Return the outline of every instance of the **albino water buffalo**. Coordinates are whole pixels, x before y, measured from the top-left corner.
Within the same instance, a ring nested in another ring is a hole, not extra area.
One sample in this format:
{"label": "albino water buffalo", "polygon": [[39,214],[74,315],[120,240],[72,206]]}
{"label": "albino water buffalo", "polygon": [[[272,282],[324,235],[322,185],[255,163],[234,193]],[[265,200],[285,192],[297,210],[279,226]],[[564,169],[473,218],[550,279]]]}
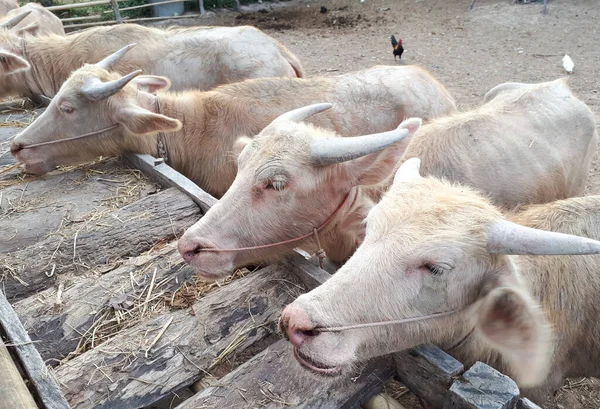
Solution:
{"label": "albino water buffalo", "polygon": [[139,68],[148,74],[163,75],[171,79],[173,90],[199,89],[206,90],[221,84],[235,82],[249,78],[272,77],[303,77],[303,69],[298,59],[280,43],[253,27],[200,27],[162,30],[131,24],[121,24],[110,27],[97,27],[67,36],[20,37],[14,30],[0,30],[0,56],[6,61],[0,74],[0,96],[12,94],[31,97],[38,95],[53,97],[70,74],[85,63],[94,63],[130,43],[138,44],[114,69],[123,75]]}
{"label": "albino water buffalo", "polygon": [[[413,157],[401,166],[390,189],[368,215],[365,240],[342,268],[326,283],[299,298],[284,309],[279,325],[294,346],[296,358],[302,365],[316,373],[335,375],[354,362],[426,343],[439,344],[468,367],[476,361],[485,362],[514,378],[526,394],[541,403],[560,386],[565,377],[600,376],[600,302],[599,256],[584,255],[600,253],[600,216],[600,196],[578,197],[529,207],[518,213],[505,216],[482,194],[466,186],[419,175],[419,159]],[[381,323],[366,328],[367,323]]]}
{"label": "albino water buffalo", "polygon": [[363,218],[391,182],[390,177],[402,158],[422,157],[424,173],[443,177],[473,186],[487,192],[495,204],[508,208],[522,204],[541,203],[583,194],[591,159],[596,149],[598,138],[593,114],[587,106],[573,95],[563,80],[531,85],[524,84],[509,90],[492,89],[487,103],[472,111],[437,119],[419,128],[418,121],[408,120],[401,126],[407,129],[401,142],[371,154],[364,148],[361,157],[355,156],[353,138],[336,138],[329,132],[295,121],[279,121],[263,130],[240,154],[238,174],[231,187],[219,202],[179,239],[179,249],[184,258],[205,278],[224,277],[237,267],[272,260],[299,246],[312,251],[318,248],[311,232],[319,228],[320,243],[330,259],[342,263],[353,253],[364,235]]}
{"label": "albino water buffalo", "polygon": [[17,1],[15,0],[0,0],[0,17],[2,17],[6,15],[10,11],[14,9],[18,9],[19,5]]}
{"label": "albino water buffalo", "polygon": [[64,36],[65,32],[61,21],[58,17],[38,3],[28,3],[20,8],[12,10],[0,21],[0,29],[10,29],[18,35],[24,35],[26,34],[40,36],[55,34]]}
{"label": "albino water buffalo", "polygon": [[140,76],[135,72],[124,77],[106,70],[127,50],[118,53],[95,65],[87,65],[76,71],[65,83],[46,111],[14,139],[12,152],[19,161],[25,164],[27,171],[39,174],[49,171],[59,164],[70,164],[105,156],[129,152],[145,153],[166,158],[168,163],[215,196],[223,195],[235,177],[237,166],[234,143],[243,135],[254,136],[278,116],[296,107],[319,101],[331,101],[337,108],[315,119],[316,124],[345,135],[380,132],[396,128],[406,115],[418,115],[431,119],[454,111],[454,102],[443,86],[422,69],[415,67],[378,67],[337,77],[302,79],[278,78],[248,80],[240,83],[225,85],[208,92],[162,93],[158,96],[138,90],[136,86],[152,91],[168,87],[168,80],[162,77]]}

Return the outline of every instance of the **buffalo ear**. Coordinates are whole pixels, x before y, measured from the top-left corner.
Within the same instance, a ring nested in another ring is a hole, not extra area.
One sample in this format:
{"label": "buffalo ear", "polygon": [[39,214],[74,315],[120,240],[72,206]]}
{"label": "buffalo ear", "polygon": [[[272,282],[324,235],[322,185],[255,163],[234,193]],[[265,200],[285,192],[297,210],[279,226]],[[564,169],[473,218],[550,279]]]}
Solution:
{"label": "buffalo ear", "polygon": [[10,74],[15,73],[19,71],[26,70],[30,69],[30,64],[24,59],[12,53],[5,51],[0,51],[0,65],[1,69],[4,74]]}
{"label": "buffalo ear", "polygon": [[155,93],[158,91],[164,91],[168,90],[171,86],[171,82],[168,78],[160,76],[148,75],[141,75],[130,81],[140,90],[145,91],[151,93]]}
{"label": "buffalo ear", "polygon": [[233,145],[233,152],[236,158],[239,157],[239,156],[244,149],[252,140],[252,138],[245,136],[239,136]]}
{"label": "buffalo ear", "polygon": [[486,295],[478,312],[476,327],[481,334],[491,345],[495,349],[499,351],[509,364],[516,381],[521,385],[526,387],[538,385],[546,378],[549,372],[553,351],[553,337],[551,329],[543,313],[530,295],[516,287],[498,287]]}
{"label": "buffalo ear", "polygon": [[117,120],[121,125],[125,126],[128,130],[134,134],[141,135],[151,134],[161,132],[174,132],[180,130],[182,126],[181,121],[160,114],[156,114],[137,106],[133,105],[118,110],[117,115]]}

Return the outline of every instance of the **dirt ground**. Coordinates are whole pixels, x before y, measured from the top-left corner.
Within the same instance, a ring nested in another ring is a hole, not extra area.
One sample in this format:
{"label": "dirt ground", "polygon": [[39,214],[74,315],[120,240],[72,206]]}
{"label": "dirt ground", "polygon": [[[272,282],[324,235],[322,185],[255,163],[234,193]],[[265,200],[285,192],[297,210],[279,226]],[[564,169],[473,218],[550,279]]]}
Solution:
{"label": "dirt ground", "polygon": [[[569,83],[574,91],[597,115],[600,111],[600,2],[596,0],[573,0],[549,1],[549,13],[543,16],[541,3],[511,5],[509,1],[478,0],[472,11],[468,11],[470,0],[331,0],[296,0],[278,4],[266,3],[245,7],[241,12],[219,12],[201,20],[204,25],[256,25],[284,43],[302,59],[307,76],[333,75],[366,68],[379,64],[415,64],[425,68],[445,84],[463,111],[480,103],[484,94],[495,85],[506,81],[537,82],[551,80],[567,75],[562,67],[562,57],[568,53],[574,61],[575,69]],[[563,389],[542,406],[548,409],[600,409],[600,385],[596,379],[567,380]],[[596,154],[588,187],[588,194],[600,194],[600,157]],[[394,62],[389,38],[391,34],[403,39],[405,51],[400,62]],[[414,398],[396,385],[389,388],[408,409],[420,407]],[[197,25],[198,19],[193,19],[183,24]],[[327,12],[321,13],[321,6],[327,7]]]}

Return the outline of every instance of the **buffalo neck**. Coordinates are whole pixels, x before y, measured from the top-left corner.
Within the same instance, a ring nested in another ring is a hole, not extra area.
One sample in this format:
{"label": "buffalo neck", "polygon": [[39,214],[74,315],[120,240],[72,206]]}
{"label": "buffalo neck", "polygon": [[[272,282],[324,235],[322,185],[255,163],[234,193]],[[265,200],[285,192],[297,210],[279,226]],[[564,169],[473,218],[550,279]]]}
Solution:
{"label": "buffalo neck", "polygon": [[[161,93],[158,97],[144,92],[139,92],[137,98],[138,105],[147,110],[181,121],[183,127],[178,131],[174,132],[162,133],[162,139],[170,166],[190,179],[200,187],[215,196],[221,196],[226,190],[233,180],[237,171],[236,164],[229,156],[237,136],[233,130],[227,127],[216,127],[210,126],[205,107],[207,93],[194,91],[179,93]],[[159,133],[147,136],[126,133],[124,136],[125,150],[131,152],[149,154],[155,157],[160,157],[158,147]],[[211,113],[213,117],[228,116],[224,109]]]}
{"label": "buffalo neck", "polygon": [[51,98],[55,96],[64,81],[68,78],[72,71],[82,66],[85,62],[85,56],[74,48],[74,43],[78,35],[64,36],[58,36],[52,35],[50,36],[32,37],[28,36],[24,37],[21,44],[21,52],[24,58],[29,62],[31,69],[23,72],[18,80],[22,81],[28,89],[26,93],[33,95],[42,94]]}

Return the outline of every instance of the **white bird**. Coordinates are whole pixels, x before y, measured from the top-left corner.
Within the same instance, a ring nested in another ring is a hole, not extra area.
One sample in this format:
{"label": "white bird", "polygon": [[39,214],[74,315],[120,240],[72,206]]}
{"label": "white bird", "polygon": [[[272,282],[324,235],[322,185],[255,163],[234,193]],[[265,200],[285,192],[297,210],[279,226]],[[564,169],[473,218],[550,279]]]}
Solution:
{"label": "white bird", "polygon": [[564,69],[570,74],[574,73],[573,72],[574,64],[571,58],[567,55],[565,55],[562,60]]}

